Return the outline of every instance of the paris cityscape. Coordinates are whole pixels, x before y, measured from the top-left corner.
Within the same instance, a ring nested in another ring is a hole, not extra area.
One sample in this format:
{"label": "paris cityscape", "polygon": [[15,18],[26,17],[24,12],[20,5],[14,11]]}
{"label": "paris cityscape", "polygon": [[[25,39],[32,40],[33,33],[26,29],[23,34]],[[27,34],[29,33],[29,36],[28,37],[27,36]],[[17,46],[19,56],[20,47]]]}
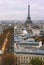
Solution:
{"label": "paris cityscape", "polygon": [[9,20],[5,19],[7,20],[3,19],[5,20],[1,19],[0,22],[0,65],[44,65],[44,20],[43,19],[41,20],[42,19],[36,20],[31,19],[31,12],[30,14],[31,10],[31,7],[29,3],[27,7],[26,6],[27,10],[27,14],[26,19],[22,20],[18,19],[20,20],[15,19],[17,20],[12,19],[12,20],[7,19]]}

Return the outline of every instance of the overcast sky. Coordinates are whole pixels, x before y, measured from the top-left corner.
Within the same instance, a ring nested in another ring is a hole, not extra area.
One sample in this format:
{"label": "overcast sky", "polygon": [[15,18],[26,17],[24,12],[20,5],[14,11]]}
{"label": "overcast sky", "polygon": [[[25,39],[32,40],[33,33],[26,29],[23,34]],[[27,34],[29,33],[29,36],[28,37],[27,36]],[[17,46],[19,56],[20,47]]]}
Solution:
{"label": "overcast sky", "polygon": [[32,20],[35,20],[44,19],[44,0],[0,0],[0,19],[10,19],[21,20],[25,20],[27,16],[27,15],[28,10],[27,12],[28,7],[28,3],[30,6],[30,15]]}

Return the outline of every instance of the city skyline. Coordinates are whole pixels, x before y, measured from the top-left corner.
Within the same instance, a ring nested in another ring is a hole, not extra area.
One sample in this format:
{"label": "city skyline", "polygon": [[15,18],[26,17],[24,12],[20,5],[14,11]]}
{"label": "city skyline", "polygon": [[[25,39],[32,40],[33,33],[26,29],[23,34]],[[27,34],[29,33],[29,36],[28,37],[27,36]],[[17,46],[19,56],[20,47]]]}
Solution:
{"label": "city skyline", "polygon": [[42,19],[40,20],[44,19],[44,0],[0,0],[0,20],[3,20],[8,19],[6,20],[10,19],[11,21],[11,19],[18,20],[26,20],[28,11],[28,3],[30,6],[30,16],[32,20],[38,20]]}

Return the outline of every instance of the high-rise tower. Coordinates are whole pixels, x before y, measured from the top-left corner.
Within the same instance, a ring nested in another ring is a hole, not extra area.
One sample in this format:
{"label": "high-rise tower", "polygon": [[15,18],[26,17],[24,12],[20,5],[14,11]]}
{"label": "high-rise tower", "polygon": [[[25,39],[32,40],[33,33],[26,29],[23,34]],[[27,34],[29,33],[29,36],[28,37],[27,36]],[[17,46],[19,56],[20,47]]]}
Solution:
{"label": "high-rise tower", "polygon": [[30,15],[30,5],[28,5],[28,14],[25,24],[27,25],[28,24],[32,24],[31,18]]}

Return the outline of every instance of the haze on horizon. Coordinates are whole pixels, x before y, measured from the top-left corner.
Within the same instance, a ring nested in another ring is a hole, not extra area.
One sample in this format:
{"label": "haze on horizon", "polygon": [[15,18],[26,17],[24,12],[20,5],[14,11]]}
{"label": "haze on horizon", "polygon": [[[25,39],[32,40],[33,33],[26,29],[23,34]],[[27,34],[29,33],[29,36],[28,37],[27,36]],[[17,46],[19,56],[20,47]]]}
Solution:
{"label": "haze on horizon", "polygon": [[39,19],[44,20],[44,0],[0,0],[0,20],[10,19],[11,21],[11,19],[18,20],[25,20],[27,17],[27,13],[28,11],[27,12],[28,8],[28,3],[30,6],[30,15],[32,20],[41,20]]}

